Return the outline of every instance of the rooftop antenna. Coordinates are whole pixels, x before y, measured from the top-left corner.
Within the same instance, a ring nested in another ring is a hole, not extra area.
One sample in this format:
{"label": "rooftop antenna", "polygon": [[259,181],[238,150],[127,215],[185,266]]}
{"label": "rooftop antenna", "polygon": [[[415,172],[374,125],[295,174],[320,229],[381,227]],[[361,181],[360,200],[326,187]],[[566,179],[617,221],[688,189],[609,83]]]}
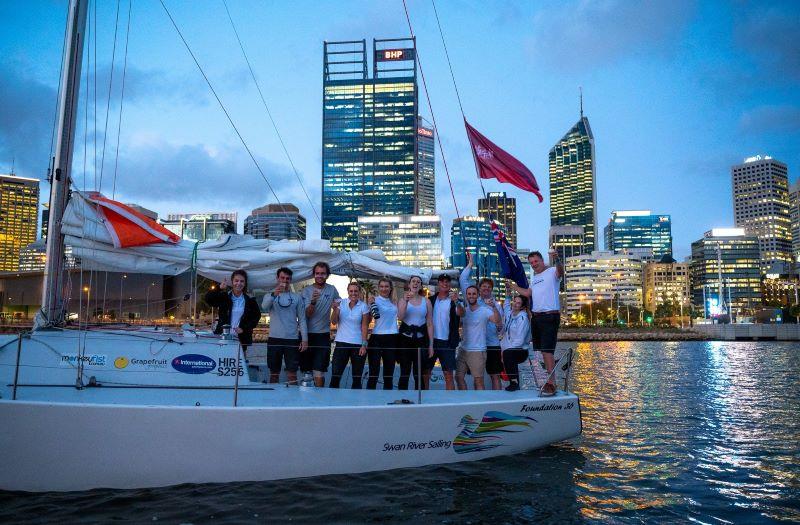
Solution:
{"label": "rooftop antenna", "polygon": [[583,103],[582,86],[579,86],[580,98],[580,114],[581,120],[583,117]]}

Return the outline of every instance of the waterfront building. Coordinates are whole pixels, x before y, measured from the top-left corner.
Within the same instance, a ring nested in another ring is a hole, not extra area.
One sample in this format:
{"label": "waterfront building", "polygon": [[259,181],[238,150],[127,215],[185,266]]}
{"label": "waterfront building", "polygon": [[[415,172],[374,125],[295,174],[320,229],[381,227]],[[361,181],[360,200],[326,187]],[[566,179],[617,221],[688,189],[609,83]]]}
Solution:
{"label": "waterfront building", "polygon": [[[201,217],[207,217],[208,220],[226,220],[232,222],[235,226],[238,222],[238,212],[202,212],[200,213],[173,213],[167,215],[167,220],[169,221],[192,220]],[[146,209],[137,206],[137,208],[147,211]]]}
{"label": "waterfront building", "polygon": [[416,169],[418,174],[416,195],[417,199],[417,215],[436,215],[435,180],[435,140],[433,127],[421,117],[417,119],[417,142]]}
{"label": "waterfront building", "polygon": [[692,302],[695,307],[704,309],[706,318],[731,313],[734,317],[749,316],[760,307],[762,299],[761,288],[761,271],[759,241],[756,236],[747,234],[744,228],[715,228],[705,233],[702,238],[692,243],[691,252],[690,276],[692,285]]}
{"label": "waterfront building", "polygon": [[642,260],[660,260],[663,256],[672,254],[671,220],[669,215],[655,215],[649,210],[623,210],[613,211],[604,231],[606,250],[618,253],[623,251],[641,256]]}
{"label": "waterfront building", "polygon": [[777,306],[784,307],[796,304],[800,304],[800,263],[796,262],[792,263],[783,263],[774,263],[770,268],[762,281],[762,287],[763,301],[766,306]]}
{"label": "waterfront building", "polygon": [[785,261],[789,262],[792,258],[792,240],[788,188],[788,170],[786,165],[768,156],[759,156],[746,158],[742,164],[733,166],[731,170],[733,193],[734,218],[736,227],[745,229],[747,234],[757,236],[761,255],[761,269],[764,274],[773,262]]}
{"label": "waterfront building", "polygon": [[504,225],[504,231],[507,239],[511,246],[516,248],[517,244],[517,214],[516,199],[512,197],[508,197],[505,192],[489,192],[485,198],[479,198],[478,203],[478,215],[486,219],[491,223],[492,220]]}
{"label": "waterfront building", "polygon": [[588,119],[584,116],[581,103],[581,118],[550,150],[549,155],[550,211],[551,226],[579,226],[583,228],[583,245],[581,253],[588,254],[597,249],[597,205],[595,155],[594,140]]}
{"label": "waterfront building", "polygon": [[[18,271],[22,272],[39,271],[44,271],[46,259],[46,239],[40,239],[20,249],[19,264]],[[73,254],[71,246],[66,245],[64,250],[65,260],[65,268],[69,269],[78,267],[78,263]]]}
{"label": "waterfront building", "polygon": [[236,214],[214,213],[207,214],[169,214],[167,220],[159,221],[165,228],[179,236],[183,239],[198,242],[203,242],[217,239],[224,234],[231,233],[236,234],[236,223],[227,217],[236,217]]}
{"label": "waterfront building", "polygon": [[689,264],[676,262],[670,255],[665,255],[657,262],[645,263],[643,285],[644,308],[653,313],[657,312],[659,306],[666,306],[675,308],[672,315],[678,316],[682,310],[684,315],[688,315],[690,303],[690,293]]}
{"label": "waterfront building", "polygon": [[451,228],[451,264],[453,268],[460,270],[467,264],[466,251],[473,253],[473,278],[479,278],[488,277],[494,280],[496,290],[505,289],[500,277],[500,269],[498,257],[489,221],[480,216],[464,216],[453,220]]}
{"label": "waterfront building", "polygon": [[37,236],[38,202],[39,198],[39,179],[0,174],[0,271],[17,271],[19,266],[20,250],[35,241]]}
{"label": "waterfront building", "polygon": [[372,48],[373,61],[372,76],[369,75],[367,41],[324,42],[322,161],[322,237],[330,240],[331,248],[353,250],[358,249],[358,217],[376,215],[419,215],[433,210],[431,171],[433,160],[430,150],[434,136],[428,136],[419,119],[415,39],[374,40]]}
{"label": "waterfront building", "polygon": [[443,268],[443,263],[441,225],[441,218],[437,215],[383,215],[379,216],[363,216],[358,218],[358,250],[380,249],[389,260],[406,266],[437,269]]}
{"label": "waterfront building", "polygon": [[254,209],[244,222],[244,234],[248,234],[257,239],[284,240],[305,240],[307,235],[307,220],[300,212],[297,206],[290,203],[285,204],[270,204]]}
{"label": "waterfront building", "polygon": [[793,260],[800,263],[800,178],[791,185],[789,193],[789,199],[790,211],[789,209],[792,237],[792,248]]}
{"label": "waterfront building", "polygon": [[638,308],[642,308],[643,278],[643,265],[641,259],[622,253],[616,254],[609,251],[593,251],[592,253],[568,257],[565,264],[566,273],[569,277],[566,283],[566,312],[570,315],[579,311],[582,305],[603,301],[607,301],[617,310],[625,306]]}

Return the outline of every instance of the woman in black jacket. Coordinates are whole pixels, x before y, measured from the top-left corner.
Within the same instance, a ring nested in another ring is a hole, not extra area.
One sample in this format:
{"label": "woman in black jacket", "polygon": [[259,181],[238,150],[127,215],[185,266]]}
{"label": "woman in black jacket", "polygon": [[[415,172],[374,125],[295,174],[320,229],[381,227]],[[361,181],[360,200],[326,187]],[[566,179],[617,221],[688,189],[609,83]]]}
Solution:
{"label": "woman in black jacket", "polygon": [[227,279],[221,282],[218,290],[210,290],[205,297],[206,304],[219,309],[218,314],[218,321],[214,330],[214,334],[223,334],[223,325],[230,325],[232,333],[236,333],[244,351],[252,344],[252,334],[261,317],[260,307],[255,299],[244,292],[247,286],[247,273],[243,270],[234,270],[231,275],[230,290]]}

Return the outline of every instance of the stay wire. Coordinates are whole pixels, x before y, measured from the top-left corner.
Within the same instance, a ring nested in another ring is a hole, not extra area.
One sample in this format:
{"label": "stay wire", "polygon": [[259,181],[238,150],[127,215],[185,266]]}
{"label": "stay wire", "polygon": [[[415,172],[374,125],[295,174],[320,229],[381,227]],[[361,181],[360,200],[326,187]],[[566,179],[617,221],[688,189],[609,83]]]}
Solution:
{"label": "stay wire", "polygon": [[[282,204],[274,189],[265,175],[260,165],[233,120],[230,114],[221,100],[209,79],[175,21],[163,0],[159,1],[177,33],[204,79],[219,105],[257,169],[278,204]],[[293,225],[296,233],[299,237],[299,230],[297,225]]]}
{"label": "stay wire", "polygon": [[104,171],[104,165],[107,140],[108,125],[110,113],[111,98],[113,86],[117,40],[119,24],[120,0],[117,0],[116,9],[115,27],[113,39],[111,63],[111,68],[109,78],[105,119],[100,166],[99,186],[97,191],[101,191]]}
{"label": "stay wire", "polygon": [[274,119],[253,69],[250,61],[228,7],[226,0],[222,0],[227,15],[243,56],[247,64],[251,76],[258,92],[263,105],[286,157],[291,166],[297,180],[317,219],[320,223],[322,231],[327,235],[327,230],[326,230],[319,214],[304,185],[297,169]]}
{"label": "stay wire", "polygon": [[123,68],[121,85],[120,104],[116,142],[115,158],[112,189],[112,199],[115,199],[116,185],[118,168],[119,152],[124,100],[126,75],[127,69],[128,48],[132,10],[132,0],[129,0],[129,4],[124,51]]}

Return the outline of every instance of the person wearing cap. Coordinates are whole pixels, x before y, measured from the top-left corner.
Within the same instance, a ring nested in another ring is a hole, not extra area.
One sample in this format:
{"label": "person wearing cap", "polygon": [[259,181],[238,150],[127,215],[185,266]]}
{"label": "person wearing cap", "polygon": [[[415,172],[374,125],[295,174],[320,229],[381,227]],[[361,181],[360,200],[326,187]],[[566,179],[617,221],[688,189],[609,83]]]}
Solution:
{"label": "person wearing cap", "polygon": [[432,308],[434,358],[428,361],[428,368],[422,372],[424,384],[428,385],[434,363],[438,359],[441,365],[447,390],[455,390],[454,373],[456,366],[456,349],[460,342],[459,331],[460,317],[463,313],[463,307],[458,300],[458,294],[451,287],[451,276],[442,273],[438,278],[438,285],[437,294],[430,297]]}
{"label": "person wearing cap", "polygon": [[512,286],[516,292],[529,298],[531,303],[532,317],[531,321],[532,343],[533,349],[541,351],[548,374],[548,380],[542,390],[542,394],[548,396],[555,395],[556,389],[553,374],[555,363],[554,355],[556,347],[558,330],[560,323],[560,303],[559,299],[560,281],[564,274],[564,267],[556,251],[552,249],[549,251],[550,265],[545,264],[541,253],[537,251],[530,252],[528,258],[532,271],[529,288],[522,288],[511,281]]}

